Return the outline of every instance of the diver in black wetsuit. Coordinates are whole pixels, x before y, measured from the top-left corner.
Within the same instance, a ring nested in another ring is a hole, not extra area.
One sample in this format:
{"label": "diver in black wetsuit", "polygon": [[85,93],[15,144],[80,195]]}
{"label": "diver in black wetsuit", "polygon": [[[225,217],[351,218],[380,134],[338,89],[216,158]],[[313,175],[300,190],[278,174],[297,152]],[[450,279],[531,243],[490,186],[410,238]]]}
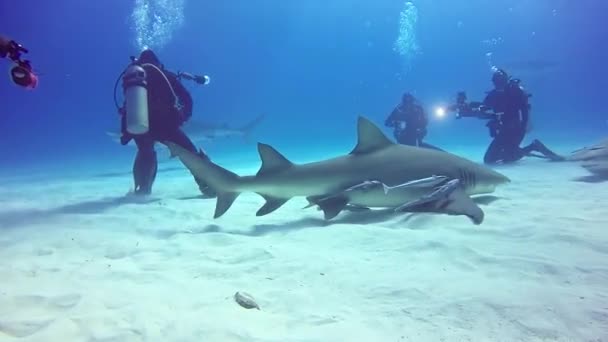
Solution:
{"label": "diver in black wetsuit", "polygon": [[[491,78],[495,88],[489,92],[483,102],[472,106],[463,104],[467,96],[462,93],[458,95],[465,97],[459,99],[459,117],[470,116],[489,119],[487,126],[493,139],[484,156],[484,163],[488,164],[516,162],[526,156],[534,156],[546,158],[552,161],[561,161],[565,159],[547,148],[543,143],[536,139],[526,147],[521,148],[520,145],[528,130],[530,106],[528,100],[529,96],[519,84],[519,80],[512,80],[504,70],[497,69]],[[540,152],[542,156],[536,155],[531,152]]]}
{"label": "diver in black wetsuit", "polygon": [[401,104],[397,105],[385,121],[385,126],[394,128],[393,134],[397,142],[401,144],[435,149],[439,149],[422,141],[427,133],[427,127],[428,121],[427,116],[423,108],[409,92],[405,92],[402,98]]}
{"label": "diver in black wetsuit", "polygon": [[[150,194],[157,172],[157,157],[154,148],[155,142],[169,141],[175,143],[188,150],[198,154],[203,158],[209,158],[202,150],[198,151],[196,147],[179,127],[192,116],[193,102],[190,94],[179,80],[183,78],[193,80],[200,84],[208,84],[208,76],[195,76],[184,73],[177,74],[165,69],[152,50],[144,50],[134,62],[145,71],[143,84],[147,91],[147,123],[148,128],[146,132],[137,134],[130,133],[127,128],[127,111],[129,107],[128,103],[129,99],[126,94],[125,105],[118,110],[121,115],[121,142],[124,146],[132,139],[134,139],[138,149],[133,168],[133,173],[135,186],[134,193],[144,195]],[[202,180],[195,178],[201,192],[207,197],[214,197],[215,193]],[[127,88],[126,77],[123,81],[123,87]]]}

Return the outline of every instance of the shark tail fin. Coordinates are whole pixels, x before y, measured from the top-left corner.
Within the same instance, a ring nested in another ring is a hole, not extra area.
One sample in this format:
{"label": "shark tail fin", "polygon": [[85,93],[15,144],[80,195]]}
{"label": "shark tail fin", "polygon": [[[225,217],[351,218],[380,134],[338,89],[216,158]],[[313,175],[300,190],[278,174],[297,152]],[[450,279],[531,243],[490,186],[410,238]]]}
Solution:
{"label": "shark tail fin", "polygon": [[247,141],[248,139],[249,141],[250,136],[253,131],[260,123],[264,119],[265,115],[263,114],[257,117],[250,122],[245,125],[241,128],[240,129],[243,133],[243,139]]}
{"label": "shark tail fin", "polygon": [[214,163],[205,155],[196,154],[174,143],[165,141],[163,143],[169,148],[172,157],[178,157],[194,177],[204,183],[217,194],[217,199],[214,218],[222,216],[232,205],[240,193],[238,190],[238,184],[241,178],[236,174]]}

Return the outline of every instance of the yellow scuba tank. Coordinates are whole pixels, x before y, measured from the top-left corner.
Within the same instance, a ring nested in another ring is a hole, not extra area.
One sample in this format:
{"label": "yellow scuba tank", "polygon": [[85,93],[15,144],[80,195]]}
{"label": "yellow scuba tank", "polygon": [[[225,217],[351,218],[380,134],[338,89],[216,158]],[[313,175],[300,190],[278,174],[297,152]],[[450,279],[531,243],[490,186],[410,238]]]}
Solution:
{"label": "yellow scuba tank", "polygon": [[139,135],[147,133],[149,128],[148,95],[146,77],[146,72],[142,66],[136,64],[132,64],[124,71],[123,82],[123,92],[125,100],[126,118],[126,129],[128,133],[135,135]]}

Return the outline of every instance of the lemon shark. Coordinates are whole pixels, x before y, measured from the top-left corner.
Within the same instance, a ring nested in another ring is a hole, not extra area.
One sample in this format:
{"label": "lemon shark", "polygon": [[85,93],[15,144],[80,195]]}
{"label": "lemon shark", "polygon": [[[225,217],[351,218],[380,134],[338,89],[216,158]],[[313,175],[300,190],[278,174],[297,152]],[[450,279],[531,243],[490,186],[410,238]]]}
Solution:
{"label": "lemon shark", "polygon": [[257,212],[258,217],[273,212],[292,198],[302,196],[306,197],[311,205],[318,206],[325,214],[325,219],[332,219],[348,206],[371,208],[392,208],[396,211],[413,212],[429,212],[468,216],[477,225],[483,221],[484,213],[471,199],[470,195],[492,193],[498,185],[510,182],[507,177],[485,166],[447,152],[397,144],[391,141],[379,128],[366,118],[359,117],[357,126],[358,138],[356,146],[349,154],[316,162],[301,164],[293,163],[268,144],[258,143],[258,150],[262,163],[261,167],[255,175],[240,176],[173,143],[164,142],[170,149],[172,156],[177,156],[193,175],[205,181],[217,194],[214,218],[222,216],[231,206],[241,192],[256,192],[267,201]]}

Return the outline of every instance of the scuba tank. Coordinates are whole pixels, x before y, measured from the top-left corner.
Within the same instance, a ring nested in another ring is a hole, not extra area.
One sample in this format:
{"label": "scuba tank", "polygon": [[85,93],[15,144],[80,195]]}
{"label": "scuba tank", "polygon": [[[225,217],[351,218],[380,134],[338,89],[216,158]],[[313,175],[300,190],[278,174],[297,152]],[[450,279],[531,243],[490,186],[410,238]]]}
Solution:
{"label": "scuba tank", "polygon": [[132,64],[124,71],[123,82],[123,91],[125,100],[126,118],[126,128],[127,132],[134,135],[138,135],[147,133],[149,129],[148,96],[146,77],[146,72],[143,67],[136,64]]}
{"label": "scuba tank", "polygon": [[[124,116],[124,128],[129,135],[141,135],[147,133],[150,128],[150,123],[148,103],[148,72],[158,72],[165,82],[174,100],[173,107],[181,115],[184,106],[173,88],[171,83],[161,68],[163,68],[151,63],[141,63],[136,57],[131,56],[132,63],[120,74],[116,80],[114,87],[114,102],[119,113]],[[207,76],[199,76],[186,73],[178,72],[177,77],[178,80],[185,79],[194,81],[199,84],[208,84],[211,79]],[[122,77],[124,106],[119,105],[117,97],[117,88]]]}
{"label": "scuba tank", "polygon": [[524,87],[521,84],[521,80],[519,79],[511,79],[509,83],[510,86],[518,88],[521,90],[526,98],[527,107],[528,111],[528,119],[527,124],[525,128],[525,132],[528,133],[533,130],[532,116],[531,105],[528,101],[528,99],[532,97],[532,94],[526,91]]}

